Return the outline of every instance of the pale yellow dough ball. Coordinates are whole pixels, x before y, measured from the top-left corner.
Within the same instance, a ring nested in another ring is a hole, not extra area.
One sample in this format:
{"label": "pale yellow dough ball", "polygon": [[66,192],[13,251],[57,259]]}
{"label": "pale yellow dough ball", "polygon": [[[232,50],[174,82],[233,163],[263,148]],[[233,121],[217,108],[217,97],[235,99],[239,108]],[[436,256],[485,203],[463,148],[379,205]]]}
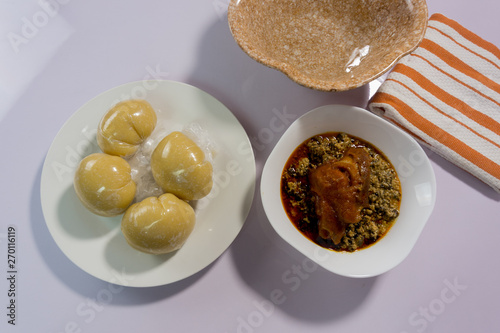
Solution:
{"label": "pale yellow dough ball", "polygon": [[77,195],[85,207],[95,214],[103,216],[115,216],[124,212],[129,207],[133,200],[136,192],[136,185],[131,176],[131,168],[127,161],[120,157],[101,153],[95,153],[84,158],[79,164],[76,171],[74,179],[74,187]]}
{"label": "pale yellow dough ball", "polygon": [[197,200],[203,198],[211,191],[213,184],[212,176],[213,174],[213,168],[211,163],[205,159],[205,155],[198,145],[181,132],[172,132],[163,139],[154,150],[151,159],[151,167],[154,179],[165,192],[172,193],[184,200]]}
{"label": "pale yellow dough ball", "polygon": [[159,197],[149,197],[138,203],[133,204],[125,213],[122,219],[121,226],[122,232],[129,245],[140,251],[151,254],[162,254],[171,252],[177,250],[182,247],[194,228],[195,222],[195,213],[192,207],[186,202],[167,192]]}
{"label": "pale yellow dough ball", "polygon": [[143,100],[128,100],[117,104],[106,113],[99,123],[97,134],[97,141],[99,146],[104,153],[125,157],[134,154],[142,143],[152,134],[157,122],[157,117],[155,111],[147,101]]}

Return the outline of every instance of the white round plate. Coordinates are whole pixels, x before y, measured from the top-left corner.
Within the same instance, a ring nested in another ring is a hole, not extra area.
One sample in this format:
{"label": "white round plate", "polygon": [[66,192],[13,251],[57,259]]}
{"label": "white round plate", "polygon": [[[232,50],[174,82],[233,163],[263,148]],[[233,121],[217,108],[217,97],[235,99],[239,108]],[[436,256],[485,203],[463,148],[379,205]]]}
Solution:
{"label": "white round plate", "polygon": [[[264,209],[272,226],[282,238],[304,255],[326,269],[337,274],[350,277],[369,277],[379,275],[395,267],[404,260],[416,243],[434,208],[436,197],[436,185],[434,172],[427,156],[418,143],[405,132],[383,119],[361,108],[342,105],[327,105],[310,111],[295,121],[282,136],[268,158],[263,169],[261,180],[261,196]],[[309,138],[327,132],[344,132],[365,140],[379,148],[393,164],[399,176],[402,188],[402,199],[399,216],[386,235],[370,247],[353,252],[337,252],[326,249],[315,244],[298,231],[289,219],[282,205],[280,187],[282,172],[285,164],[296,147]]]}
{"label": "white round plate", "polygon": [[[134,82],[122,85],[105,92],[86,103],[67,121],[55,138],[47,154],[43,167],[41,183],[41,200],[44,217],[52,237],[67,257],[79,267],[93,276],[108,282],[126,286],[147,287],[168,284],[188,277],[198,272],[216,260],[230,245],[242,228],[251,206],[254,194],[256,173],[254,156],[249,139],[244,129],[231,112],[217,100],[198,88],[178,82],[158,80]],[[211,193],[194,204],[197,220],[194,230],[183,247],[174,253],[156,256],[136,251],[127,244],[120,230],[121,216],[111,218],[97,216],[85,209],[77,197],[73,187],[74,172],[80,160],[91,153],[100,151],[95,138],[98,123],[105,113],[116,103],[131,98],[140,98],[146,100],[163,115],[161,125],[172,130],[182,130],[194,125],[202,129],[216,148],[212,160],[214,171],[214,185]]]}

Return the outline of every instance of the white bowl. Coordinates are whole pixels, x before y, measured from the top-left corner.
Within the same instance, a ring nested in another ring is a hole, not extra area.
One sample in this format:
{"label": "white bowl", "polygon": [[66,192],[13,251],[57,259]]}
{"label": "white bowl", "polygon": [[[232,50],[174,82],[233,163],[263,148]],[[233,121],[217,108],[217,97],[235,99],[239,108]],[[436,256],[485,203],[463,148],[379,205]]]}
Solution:
{"label": "white bowl", "polygon": [[[328,105],[312,110],[295,121],[284,134],[271,153],[264,167],[261,180],[261,196],[265,212],[271,224],[278,234],[293,247],[310,259],[331,272],[348,277],[370,277],[382,274],[395,267],[405,259],[416,243],[434,207],[436,195],[436,185],[434,173],[426,154],[413,138],[387,121],[361,108],[342,105]],[[344,132],[365,140],[379,148],[389,159],[396,169],[402,185],[402,199],[399,216],[386,235],[370,247],[353,252],[338,252],[326,249],[314,243],[304,236],[290,221],[282,205],[280,190],[280,180],[285,163],[296,147],[309,138],[325,132]]]}

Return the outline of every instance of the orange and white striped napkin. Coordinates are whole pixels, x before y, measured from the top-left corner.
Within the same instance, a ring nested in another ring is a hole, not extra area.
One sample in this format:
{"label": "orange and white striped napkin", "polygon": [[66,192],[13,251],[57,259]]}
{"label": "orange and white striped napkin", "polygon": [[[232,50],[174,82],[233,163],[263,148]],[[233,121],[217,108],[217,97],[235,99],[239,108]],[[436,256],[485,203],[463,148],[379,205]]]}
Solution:
{"label": "orange and white striped napkin", "polygon": [[500,192],[500,50],[494,45],[486,41],[454,21],[440,14],[433,14],[430,18],[424,39],[417,49],[397,63],[384,82],[369,102],[368,107],[371,111],[389,120],[412,134],[417,140],[448,160],[467,171]]}

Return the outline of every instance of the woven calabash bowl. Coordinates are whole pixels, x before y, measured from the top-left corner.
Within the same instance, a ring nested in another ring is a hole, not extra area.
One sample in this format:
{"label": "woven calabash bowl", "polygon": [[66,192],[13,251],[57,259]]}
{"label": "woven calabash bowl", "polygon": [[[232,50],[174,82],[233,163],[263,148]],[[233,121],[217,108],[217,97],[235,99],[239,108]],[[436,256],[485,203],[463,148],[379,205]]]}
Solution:
{"label": "woven calabash bowl", "polygon": [[231,0],[228,9],[228,21],[231,32],[238,45],[253,59],[267,66],[281,71],[297,83],[310,88],[326,91],[343,91],[359,87],[375,79],[385,73],[400,59],[417,48],[424,36],[427,25],[428,15],[426,0],[313,0]]}

